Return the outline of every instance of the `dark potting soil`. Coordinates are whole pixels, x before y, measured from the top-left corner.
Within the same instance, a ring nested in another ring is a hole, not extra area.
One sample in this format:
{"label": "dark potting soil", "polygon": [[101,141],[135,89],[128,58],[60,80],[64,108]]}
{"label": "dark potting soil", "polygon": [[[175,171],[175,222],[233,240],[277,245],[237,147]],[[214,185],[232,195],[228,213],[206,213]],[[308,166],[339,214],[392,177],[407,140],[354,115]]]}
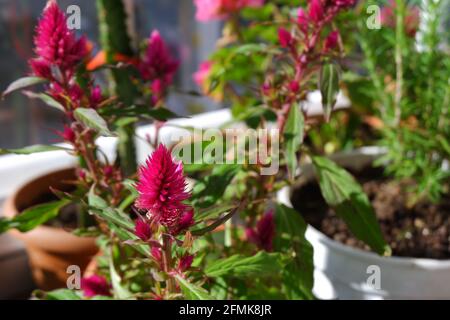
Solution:
{"label": "dark potting soil", "polygon": [[[408,191],[412,183],[407,181],[398,182],[383,176],[383,170],[379,168],[367,168],[360,172],[352,172],[362,185],[374,208],[384,237],[391,247],[394,256],[440,259],[450,259],[450,197],[442,198],[438,204],[422,201],[411,207],[406,206],[411,195]],[[321,194],[319,185],[314,181],[294,190],[292,198],[293,206],[302,214],[306,221],[329,237],[344,244],[369,251],[369,247],[354,237],[345,224],[326,203]]]}

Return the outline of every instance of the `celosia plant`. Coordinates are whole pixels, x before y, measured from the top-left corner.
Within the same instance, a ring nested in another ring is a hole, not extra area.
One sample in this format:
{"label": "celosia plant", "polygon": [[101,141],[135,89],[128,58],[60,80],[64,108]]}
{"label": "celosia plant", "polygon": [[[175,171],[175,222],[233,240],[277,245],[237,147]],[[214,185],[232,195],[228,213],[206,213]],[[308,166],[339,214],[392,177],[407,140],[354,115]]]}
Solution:
{"label": "celosia plant", "polygon": [[[143,54],[109,57],[115,71],[128,68],[134,72],[125,75],[141,95],[128,106],[122,94],[118,97],[102,91],[94,83],[93,70],[106,64],[90,61],[85,39],[79,40],[67,29],[64,15],[53,1],[45,11],[37,30],[37,58],[32,61],[34,76],[13,83],[5,94],[34,84],[45,83],[45,93],[29,93],[66,112],[66,130],[60,134],[72,145],[70,152],[80,157],[78,189],[74,195],[54,191],[62,200],[55,202],[56,209],[73,202],[80,204],[95,220],[102,255],[98,259],[96,275],[89,275],[82,282],[81,291],[69,292],[66,289],[41,295],[43,298],[97,299],[313,299],[312,247],[305,238],[306,224],[300,214],[276,201],[276,192],[298,177],[298,161],[308,155],[312,157],[326,201],[335,207],[338,211],[350,208],[356,214],[343,216],[360,240],[366,241],[378,253],[385,253],[386,247],[366,196],[350,175],[329,160],[312,155],[302,141],[317,119],[310,119],[303,102],[319,81],[327,121],[335,103],[340,76],[337,65],[343,52],[339,32],[332,23],[340,12],[351,8],[353,0],[311,0],[305,8],[293,8],[284,4],[285,1],[196,1],[198,20],[225,19],[224,36],[218,49],[195,76],[205,92],[217,99],[227,97],[226,103],[231,103],[236,122],[261,131],[273,127],[278,135],[258,136],[258,144],[273,151],[273,146],[280,145],[281,153],[254,157],[255,149],[244,152],[244,162],[230,164],[224,161],[212,165],[210,161],[183,164],[175,158],[179,145],[162,145],[159,134],[165,120],[174,115],[162,107],[178,65],[156,30],[151,35]],[[123,122],[134,121],[136,117],[155,119],[155,136],[148,140],[154,151],[134,176],[102,155],[94,140],[100,135],[115,135],[115,129],[122,128]],[[215,160],[223,150],[226,157],[234,154],[234,147],[250,144],[247,136],[242,143],[233,144],[233,150],[224,149],[220,139],[200,142],[203,157]],[[1,220],[0,231],[15,227],[21,230],[20,219]],[[12,152],[56,150],[58,147],[37,147]],[[262,174],[265,168],[279,162],[281,170]],[[185,174],[192,174],[191,188]],[[123,79],[116,73],[115,81]]]}

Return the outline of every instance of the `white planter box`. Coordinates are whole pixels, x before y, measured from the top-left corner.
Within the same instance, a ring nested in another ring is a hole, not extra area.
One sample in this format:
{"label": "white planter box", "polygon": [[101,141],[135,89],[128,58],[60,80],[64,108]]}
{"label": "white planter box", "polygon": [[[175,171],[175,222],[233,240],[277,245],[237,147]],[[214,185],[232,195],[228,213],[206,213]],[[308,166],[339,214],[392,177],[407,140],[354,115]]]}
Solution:
{"label": "white planter box", "polygon": [[[306,236],[314,248],[315,283],[314,292],[320,299],[450,299],[450,260],[419,259],[398,257],[382,257],[373,253],[367,252],[344,245],[329,238],[311,226],[307,228]],[[361,149],[351,153],[337,155],[332,158],[340,165],[357,169],[370,164],[378,156],[382,154],[381,149],[372,147]],[[370,270],[369,266],[375,266],[380,272],[380,289],[374,288],[368,279],[374,272]],[[290,188],[285,188],[278,194],[278,200],[288,206],[292,206],[290,198],[291,192]],[[307,165],[301,170],[305,179],[313,178],[313,169],[311,165]]]}

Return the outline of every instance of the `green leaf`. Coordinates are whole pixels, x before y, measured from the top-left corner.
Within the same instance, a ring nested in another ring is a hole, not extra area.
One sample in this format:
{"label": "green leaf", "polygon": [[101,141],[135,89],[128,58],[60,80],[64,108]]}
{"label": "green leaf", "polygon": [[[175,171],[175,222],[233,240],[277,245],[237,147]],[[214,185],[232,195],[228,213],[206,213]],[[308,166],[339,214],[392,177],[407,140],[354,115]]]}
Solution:
{"label": "green leaf", "polygon": [[115,136],[108,128],[106,121],[98,114],[96,110],[92,109],[82,108],[77,108],[74,113],[74,117],[79,121],[89,128],[96,130],[100,134],[104,136]]}
{"label": "green leaf", "polygon": [[129,245],[138,252],[143,255],[147,257],[151,257],[148,245],[139,243],[140,239],[133,233],[118,226],[112,223],[109,223],[108,225],[110,229],[114,234],[118,236],[120,240],[125,241],[136,241],[135,243],[131,242],[126,244],[128,244]]}
{"label": "green leaf", "polygon": [[153,109],[149,109],[143,114],[149,116],[154,119],[160,121],[166,121],[172,119],[180,118],[181,116],[173,112],[168,109],[164,108],[159,108]]}
{"label": "green leaf", "polygon": [[215,300],[205,289],[192,283],[185,279],[180,275],[175,275],[175,277],[181,288],[184,295],[187,300]]}
{"label": "green leaf", "polygon": [[233,59],[235,55],[245,55],[249,56],[253,54],[256,54],[261,53],[266,55],[267,54],[276,54],[280,53],[280,50],[272,47],[270,47],[266,44],[262,43],[249,43],[237,47],[229,57],[229,59]]}
{"label": "green leaf", "polygon": [[127,230],[134,230],[134,224],[130,217],[121,211],[115,208],[110,207],[104,199],[96,195],[92,187],[88,196],[88,203],[90,207],[90,211],[101,218],[118,226]]}
{"label": "green leaf", "polygon": [[294,178],[297,167],[297,152],[300,146],[304,139],[304,116],[297,105],[293,105],[290,110],[284,129],[285,146],[286,160],[288,167],[290,178]]}
{"label": "green leaf", "polygon": [[201,210],[195,214],[195,218],[197,221],[206,220],[214,218],[216,218],[222,214],[226,212],[228,212],[237,207],[236,205],[228,204],[224,204],[226,205],[221,205],[215,206],[202,210]]}
{"label": "green leaf", "polygon": [[24,93],[28,98],[33,99],[38,99],[42,101],[49,106],[57,109],[60,111],[65,112],[65,109],[63,105],[56,100],[50,96],[44,93],[37,93],[29,91],[24,91]]}
{"label": "green leaf", "polygon": [[114,296],[118,298],[119,299],[128,299],[133,296],[132,295],[122,284],[122,280],[120,276],[117,272],[115,268],[113,259],[111,253],[109,264],[111,281],[114,293]]}
{"label": "green leaf", "polygon": [[82,298],[80,294],[76,291],[68,289],[58,289],[44,294],[44,299],[47,300],[82,300]]}
{"label": "green leaf", "polygon": [[337,98],[339,91],[339,83],[340,79],[339,70],[336,64],[332,63],[327,63],[322,67],[319,79],[319,86],[322,97],[322,101],[324,112],[325,121],[328,122],[330,118],[333,109],[336,103]]}
{"label": "green leaf", "polygon": [[10,84],[6,90],[2,93],[2,98],[15,91],[23,89],[31,86],[48,82],[46,79],[38,77],[25,77],[17,80]]}
{"label": "green leaf", "polygon": [[192,200],[196,206],[204,208],[209,207],[217,203],[217,202],[223,195],[233,179],[236,175],[241,169],[241,165],[230,165],[225,164],[221,165],[216,165],[213,170],[212,173],[199,181],[198,181],[194,187],[192,195]]}
{"label": "green leaf", "polygon": [[314,157],[313,162],[318,178],[322,194],[327,202],[346,223],[355,236],[367,244],[376,252],[381,255],[390,255],[391,250],[384,239],[374,211],[368,198],[356,180],[345,170],[341,168],[331,160],[321,157]]}
{"label": "green leaf", "polygon": [[118,226],[127,230],[132,230],[134,229],[134,225],[131,219],[117,209],[111,208],[109,206],[109,208],[93,210],[95,214],[109,222],[111,222]]}
{"label": "green leaf", "polygon": [[143,117],[152,119],[160,121],[165,121],[177,118],[181,118],[181,116],[173,112],[168,109],[163,107],[152,109],[147,106],[135,105],[129,107],[111,108],[105,108],[99,111],[103,116],[116,116],[120,118],[124,118]]}
{"label": "green leaf", "polygon": [[35,153],[49,152],[54,151],[70,151],[71,149],[66,148],[58,146],[50,145],[32,145],[34,146],[29,146],[24,148],[18,149],[1,149],[0,147],[0,155],[11,154],[27,155]]}
{"label": "green leaf", "polygon": [[285,289],[289,297],[293,299],[304,298],[309,299],[313,297],[312,290],[314,282],[313,248],[305,237],[307,225],[299,213],[293,209],[281,204],[277,204],[275,216],[276,234],[274,241],[274,246],[277,251],[284,252],[294,251],[294,258],[282,271]]}
{"label": "green leaf", "polygon": [[205,274],[210,277],[219,277],[229,275],[236,277],[261,276],[274,274],[279,272],[283,267],[280,253],[268,253],[264,251],[261,251],[254,256],[248,257],[241,255],[234,255],[228,258],[214,261],[206,267]]}
{"label": "green leaf", "polygon": [[218,227],[223,224],[227,221],[232,218],[232,216],[238,212],[239,211],[239,207],[237,207],[230,212],[220,217],[215,221],[206,227],[200,229],[196,229],[191,231],[192,235],[197,236],[201,236],[209,232],[213,231]]}
{"label": "green leaf", "polygon": [[71,202],[68,200],[62,200],[43,204],[32,207],[25,210],[18,215],[11,219],[4,219],[0,220],[0,233],[6,232],[8,230],[14,228],[22,232],[27,232],[33,229],[38,226],[43,224],[52,219],[57,217],[61,209],[69,204]]}
{"label": "green leaf", "polygon": [[95,194],[94,187],[92,187],[89,192],[88,196],[88,200],[89,206],[99,209],[104,209],[108,208],[108,204],[107,203],[104,199],[99,196]]}

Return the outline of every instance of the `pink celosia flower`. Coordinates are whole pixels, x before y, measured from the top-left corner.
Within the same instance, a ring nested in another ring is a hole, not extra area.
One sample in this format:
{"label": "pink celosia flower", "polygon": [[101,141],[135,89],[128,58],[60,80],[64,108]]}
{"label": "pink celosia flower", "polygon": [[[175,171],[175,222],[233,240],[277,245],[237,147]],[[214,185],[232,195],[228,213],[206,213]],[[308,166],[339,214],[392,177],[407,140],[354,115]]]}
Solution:
{"label": "pink celosia flower", "polygon": [[154,259],[159,262],[160,262],[162,258],[162,254],[161,249],[156,247],[152,247],[151,250],[151,254]]}
{"label": "pink celosia flower", "polygon": [[83,293],[86,297],[103,296],[111,296],[111,287],[105,278],[101,276],[98,275],[94,275],[89,277],[81,279],[81,288],[83,292]]}
{"label": "pink celosia flower", "polygon": [[339,7],[337,8],[342,8],[349,7],[354,5],[356,0],[333,0],[332,2],[334,6]]}
{"label": "pink celosia flower", "polygon": [[325,41],[325,50],[330,50],[334,49],[337,45],[339,37],[339,32],[337,31],[332,31],[328,36]]}
{"label": "pink celosia flower", "polygon": [[140,72],[144,80],[153,82],[156,80],[160,80],[162,85],[166,87],[172,83],[174,75],[178,68],[179,62],[173,58],[166,44],[162,38],[159,32],[155,30],[152,33],[149,39],[146,53],[139,65]]}
{"label": "pink celosia flower", "polygon": [[136,187],[139,193],[139,197],[136,201],[136,207],[143,210],[147,210],[148,216],[153,218],[158,222],[172,230],[179,230],[179,223],[184,221],[184,214],[191,209],[182,202],[186,200],[190,197],[190,193],[186,191],[186,181],[183,172],[183,167],[181,162],[178,163],[174,161],[170,152],[165,146],[161,144],[146,161],[146,165],[140,168],[139,173],[139,181]]}
{"label": "pink celosia flower", "polygon": [[287,31],[287,30],[283,28],[279,28],[278,31],[278,38],[280,43],[282,47],[289,47],[292,43],[293,38],[292,37],[291,33]]}
{"label": "pink celosia flower", "polygon": [[259,7],[264,4],[264,0],[195,0],[194,2],[197,8],[196,17],[198,21],[206,22],[208,21],[224,19],[230,15],[230,14],[235,13],[247,7]]}
{"label": "pink celosia flower", "polygon": [[192,208],[191,210],[185,211],[180,218],[180,219],[177,226],[176,233],[178,233],[182,231],[187,229],[193,225],[195,221],[194,220],[194,212]]}
{"label": "pink celosia flower", "polygon": [[92,108],[95,108],[102,102],[103,98],[101,87],[97,85],[93,88],[92,89],[90,97],[90,103]]}
{"label": "pink celosia flower", "polygon": [[179,261],[178,267],[178,271],[183,272],[184,272],[190,268],[192,264],[194,257],[193,255],[186,255],[182,257],[181,257]]}
{"label": "pink celosia flower", "polygon": [[298,93],[300,89],[300,85],[298,81],[294,80],[289,83],[289,90],[294,93]]}
{"label": "pink celosia flower", "polygon": [[65,14],[59,8],[56,2],[52,1],[44,11],[36,30],[36,35],[34,40],[35,44],[35,51],[38,57],[30,61],[31,67],[35,75],[47,78],[51,78],[51,66],[58,67],[63,74],[72,73],[75,67],[87,54],[87,48],[86,39],[83,37],[77,40],[74,33],[68,29]]}
{"label": "pink celosia flower", "polygon": [[272,210],[270,210],[258,221],[255,228],[246,228],[246,235],[248,240],[254,243],[261,249],[268,251],[272,251],[273,247],[273,239],[275,235],[275,227],[274,214]]}
{"label": "pink celosia flower", "polygon": [[64,130],[61,132],[57,132],[59,136],[63,138],[65,142],[74,143],[76,138],[75,132],[72,130],[70,126],[66,125],[64,125]]}
{"label": "pink celosia flower", "polygon": [[297,22],[300,28],[303,32],[306,32],[308,28],[309,20],[303,8],[300,8],[298,9]]}
{"label": "pink celosia flower", "polygon": [[311,0],[309,4],[309,16],[312,21],[316,22],[316,23],[320,21],[323,17],[324,10],[320,0]]}
{"label": "pink celosia flower", "polygon": [[213,63],[212,61],[205,61],[200,64],[199,70],[195,73],[194,72],[193,78],[195,82],[198,86],[203,87],[208,79],[212,69]]}
{"label": "pink celosia flower", "polygon": [[152,94],[152,104],[155,105],[164,97],[164,92],[165,94],[166,89],[165,85],[163,81],[159,79],[155,79],[150,85]]}
{"label": "pink celosia flower", "polygon": [[272,87],[270,83],[266,82],[261,86],[262,95],[263,94],[264,96],[268,96],[270,95],[272,91]]}
{"label": "pink celosia flower", "polygon": [[150,228],[149,224],[144,221],[143,219],[139,218],[138,218],[135,223],[135,232],[134,230],[135,235],[141,239],[141,240],[146,241],[150,239],[152,234],[151,228]]}

